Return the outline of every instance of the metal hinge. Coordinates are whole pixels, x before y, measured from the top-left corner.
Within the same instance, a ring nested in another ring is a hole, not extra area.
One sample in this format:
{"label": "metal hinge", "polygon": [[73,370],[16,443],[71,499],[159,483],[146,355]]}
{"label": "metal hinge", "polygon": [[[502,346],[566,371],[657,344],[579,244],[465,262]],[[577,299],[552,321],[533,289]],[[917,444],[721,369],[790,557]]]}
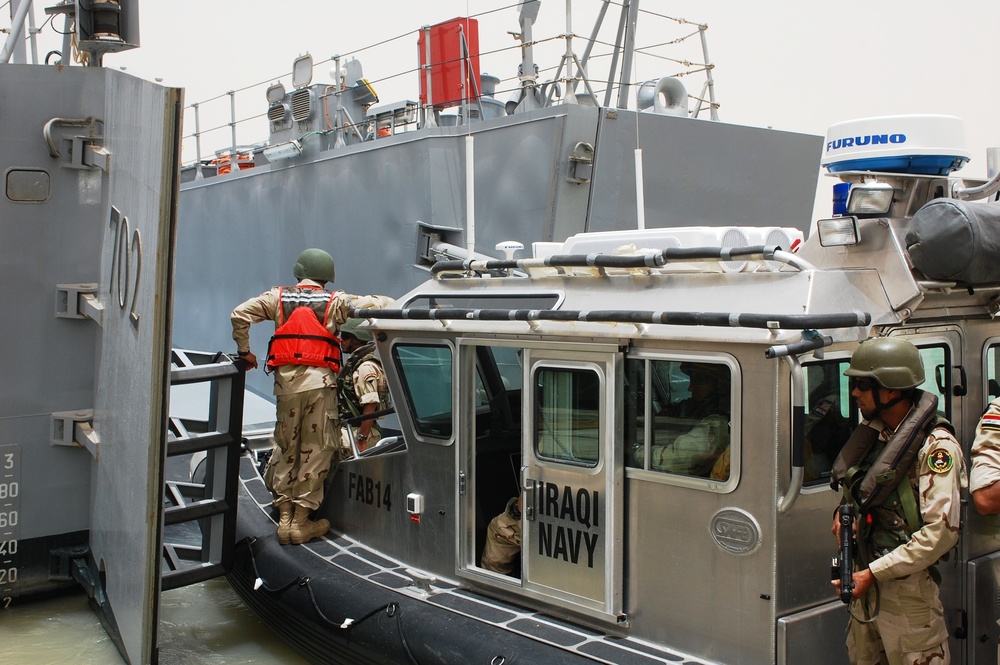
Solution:
{"label": "metal hinge", "polygon": [[569,158],[569,168],[566,180],[573,183],[583,184],[590,181],[593,173],[593,165],[595,152],[594,148],[591,144],[584,142],[578,142],[574,147]]}
{"label": "metal hinge", "polygon": [[69,146],[66,167],[79,169],[92,168],[99,168],[108,173],[110,172],[111,152],[101,144],[104,136],[98,133],[98,125],[104,122],[92,116],[85,118],[53,118],[47,121],[43,129],[43,134],[51,157],[55,159],[59,158],[61,154],[53,134],[53,128],[58,127],[89,127],[89,136],[77,136],[63,137],[62,141]]}
{"label": "metal hinge", "polygon": [[57,284],[55,315],[58,318],[85,319],[90,318],[97,322],[98,326],[103,326],[103,305],[95,295],[99,286],[95,283],[82,283],[80,284]]}
{"label": "metal hinge", "polygon": [[459,492],[460,496],[465,495],[467,490],[466,486],[467,484],[466,477],[466,473],[463,471],[459,471]]}
{"label": "metal hinge", "polygon": [[55,412],[51,414],[51,425],[50,444],[55,445],[82,447],[88,450],[95,459],[99,459],[99,437],[93,426],[93,409],[75,411]]}

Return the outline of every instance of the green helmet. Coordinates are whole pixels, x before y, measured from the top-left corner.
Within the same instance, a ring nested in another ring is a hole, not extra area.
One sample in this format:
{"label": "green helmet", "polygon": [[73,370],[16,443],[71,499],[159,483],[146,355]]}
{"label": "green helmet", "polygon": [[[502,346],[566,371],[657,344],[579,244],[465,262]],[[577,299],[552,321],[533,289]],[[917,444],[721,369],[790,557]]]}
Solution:
{"label": "green helmet", "polygon": [[323,249],[310,248],[302,251],[296,261],[293,272],[296,279],[310,279],[322,282],[333,282],[335,273],[333,257]]}
{"label": "green helmet", "polygon": [[373,336],[370,330],[358,327],[363,323],[362,319],[353,318],[347,320],[340,328],[340,335],[350,335],[366,343],[372,341]]}
{"label": "green helmet", "polygon": [[865,340],[852,356],[850,366],[843,374],[849,377],[871,378],[884,388],[896,390],[903,390],[916,387],[924,381],[925,373],[918,349],[911,342],[895,337],[879,337]]}

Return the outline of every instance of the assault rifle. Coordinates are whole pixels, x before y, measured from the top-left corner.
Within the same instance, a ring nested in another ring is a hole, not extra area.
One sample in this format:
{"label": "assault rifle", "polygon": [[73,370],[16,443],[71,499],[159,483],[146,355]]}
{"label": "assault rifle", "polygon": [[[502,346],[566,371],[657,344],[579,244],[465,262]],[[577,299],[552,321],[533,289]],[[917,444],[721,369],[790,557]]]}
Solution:
{"label": "assault rifle", "polygon": [[840,539],[839,556],[833,559],[832,572],[832,579],[840,579],[841,583],[840,590],[840,599],[846,604],[850,603],[852,598],[854,589],[853,574],[854,551],[856,546],[854,538],[854,516],[850,506],[846,504],[840,506],[838,516],[840,527]]}

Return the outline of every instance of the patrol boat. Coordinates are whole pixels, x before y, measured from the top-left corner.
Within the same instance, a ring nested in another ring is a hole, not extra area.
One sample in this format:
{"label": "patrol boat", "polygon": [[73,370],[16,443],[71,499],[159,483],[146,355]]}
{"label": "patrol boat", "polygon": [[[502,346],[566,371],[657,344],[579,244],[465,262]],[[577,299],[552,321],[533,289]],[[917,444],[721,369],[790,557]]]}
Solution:
{"label": "patrol boat", "polygon": [[[822,163],[838,183],[837,215],[819,220],[809,237],[789,227],[691,227],[575,234],[561,243],[533,243],[530,256],[438,261],[432,277],[383,310],[356,310],[374,334],[402,432],[339,464],[319,513],[333,524],[328,537],[300,546],[278,546],[271,500],[252,458],[243,459],[237,553],[229,580],[252,609],[314,662],[845,663],[846,606],[831,592],[829,563],[837,548],[829,527],[841,495],[830,488],[830,464],[858,420],[844,372],[858,343],[872,335],[899,336],[917,345],[928,376],[921,388],[935,395],[967,452],[985,405],[1000,393],[1000,343],[994,318],[1000,309],[998,174],[988,182],[963,181],[952,173],[966,161],[960,119],[946,116],[895,116],[850,122],[830,128]],[[996,519],[965,508],[959,545],[937,564],[955,663],[994,663],[997,648],[1000,536]],[[510,575],[480,565],[489,523],[518,495],[522,501],[522,549]],[[711,416],[683,417],[674,406],[694,396],[693,368],[711,369],[716,379]],[[723,241],[735,233],[744,240],[737,248]],[[779,232],[788,240],[777,246],[767,240]]]}
{"label": "patrol boat", "polygon": [[[103,60],[139,44],[139,0],[55,2],[44,11],[66,34],[61,50],[27,64],[36,33],[34,3],[14,0],[0,70],[3,88],[5,195],[2,205],[3,298],[8,312],[3,339],[18,341],[0,390],[0,605],[83,585],[126,661],[137,663],[156,661],[158,592],[228,570],[234,546],[235,476],[229,472],[242,437],[253,438],[237,416],[269,390],[267,378],[251,374],[249,393],[242,392],[242,376],[225,355],[188,350],[230,348],[218,315],[246,297],[246,284],[279,284],[303,240],[330,247],[349,237],[356,251],[337,253],[341,288],[400,295],[425,279],[438,257],[474,257],[511,233],[525,241],[562,239],[581,230],[628,227],[637,213],[657,227],[680,217],[710,225],[735,214],[763,223],[772,215],[805,220],[811,207],[817,137],[718,123],[708,51],[689,59],[706,77],[701,94],[691,97],[674,75],[631,81],[639,2],[625,6],[604,90],[586,75],[596,64],[572,49],[569,11],[561,65],[551,77],[534,63],[532,27],[541,4],[530,0],[508,10],[517,33],[511,78],[497,82],[482,69],[490,54],[478,53],[476,16],[445,21],[412,33],[422,52],[419,99],[380,104],[356,57],[335,61],[333,85],[312,82],[312,58],[296,61],[289,91],[273,84],[257,103],[266,109],[268,140],[246,146],[236,143],[237,118],[232,117],[233,140],[222,153],[181,167],[178,146],[203,139],[198,116],[185,116],[180,93],[103,67]],[[166,476],[168,459],[207,449],[205,483],[174,482]],[[172,539],[171,530],[192,518],[203,526],[200,547]],[[687,194],[716,179],[726,179],[728,189],[694,199]],[[367,255],[377,247],[385,269],[370,273]],[[691,41],[704,44],[704,26],[695,26]],[[770,169],[753,169],[762,154],[770,157]],[[765,202],[757,193],[765,188],[778,198]],[[363,210],[368,224],[353,223]]]}

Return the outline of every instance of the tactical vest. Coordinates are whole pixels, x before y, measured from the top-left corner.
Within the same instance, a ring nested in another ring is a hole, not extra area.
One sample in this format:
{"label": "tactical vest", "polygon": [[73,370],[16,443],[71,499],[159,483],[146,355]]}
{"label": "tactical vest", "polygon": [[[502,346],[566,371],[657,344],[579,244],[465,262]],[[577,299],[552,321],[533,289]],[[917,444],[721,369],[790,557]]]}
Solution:
{"label": "tactical vest", "polygon": [[859,516],[859,544],[864,548],[862,554],[866,564],[905,543],[923,524],[914,486],[918,475],[915,460],[925,440],[935,428],[941,427],[954,434],[952,425],[937,413],[937,396],[916,389],[913,408],[888,442],[881,442],[879,431],[867,426],[858,427],[845,444],[831,471],[831,484],[835,490],[843,483],[845,500],[852,504]]}
{"label": "tactical vest", "polygon": [[[344,367],[344,371],[338,376],[337,383],[338,394],[342,396],[341,405],[341,418],[343,419],[360,415],[363,409],[359,398],[354,389],[353,380],[353,374],[363,363],[371,360],[381,365],[380,361],[375,354],[374,342],[370,342],[351,353]],[[385,387],[379,386],[379,410],[388,408],[388,395]]]}
{"label": "tactical vest", "polygon": [[283,365],[301,365],[319,367],[327,367],[336,373],[340,371],[342,357],[340,339],[326,328],[327,317],[335,295],[317,287],[279,288],[279,316],[275,333],[268,345],[266,368],[270,370]]}

